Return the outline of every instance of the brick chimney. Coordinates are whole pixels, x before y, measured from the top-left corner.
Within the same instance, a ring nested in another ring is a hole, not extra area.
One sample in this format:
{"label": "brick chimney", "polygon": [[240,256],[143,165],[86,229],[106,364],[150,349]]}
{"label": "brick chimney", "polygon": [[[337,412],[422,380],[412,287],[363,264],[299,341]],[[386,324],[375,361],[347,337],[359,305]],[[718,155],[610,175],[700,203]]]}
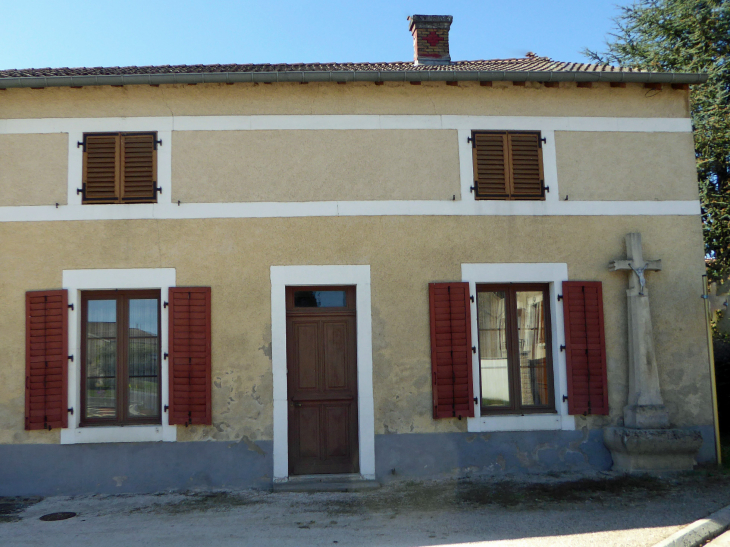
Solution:
{"label": "brick chimney", "polygon": [[414,61],[416,65],[450,64],[451,60],[449,52],[449,30],[453,20],[453,16],[423,15],[413,15],[408,17],[410,30],[413,36],[414,50]]}

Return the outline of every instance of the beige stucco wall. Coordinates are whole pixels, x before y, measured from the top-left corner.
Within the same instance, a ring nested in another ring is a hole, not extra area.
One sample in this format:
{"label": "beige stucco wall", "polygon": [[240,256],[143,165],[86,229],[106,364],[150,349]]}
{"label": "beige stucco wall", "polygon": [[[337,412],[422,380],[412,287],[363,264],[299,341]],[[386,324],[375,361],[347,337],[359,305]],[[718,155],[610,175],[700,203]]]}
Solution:
{"label": "beige stucco wall", "polygon": [[19,205],[52,205],[56,203],[67,204],[67,194],[68,134],[0,134],[0,206]]}
{"label": "beige stucco wall", "polygon": [[372,83],[320,83],[234,84],[164,85],[157,87],[138,85],[117,88],[109,86],[93,86],[81,88],[9,89],[3,92],[0,104],[0,118],[110,117],[127,116],[183,116],[289,114],[301,115],[362,114],[428,114],[511,116],[557,116],[688,117],[688,92],[665,87],[662,91],[649,93],[641,84],[629,84],[624,88],[611,88],[608,83],[597,83],[591,88],[577,88],[575,83],[561,83],[559,88],[547,88],[537,83],[528,83],[523,87],[515,86],[510,82],[495,82],[493,87],[480,86],[477,82],[463,82],[456,86],[448,86],[443,82],[425,82],[417,87],[406,83],[386,83],[377,87]]}
{"label": "beige stucco wall", "polygon": [[460,199],[457,132],[453,130],[304,130],[300,131],[181,131],[173,132],[172,147],[173,201],[192,202],[311,201],[349,200],[434,200]]}
{"label": "beige stucco wall", "polygon": [[559,131],[555,133],[555,140],[560,198],[574,200],[691,200],[698,199],[697,173],[694,158],[694,141],[691,133],[574,132]]}
{"label": "beige stucco wall", "polygon": [[213,427],[178,427],[179,440],[272,439],[271,315],[269,269],[272,264],[369,264],[371,268],[375,433],[399,432],[465,431],[466,423],[455,419],[432,420],[427,282],[461,279],[461,262],[567,262],[570,279],[603,281],[611,418],[590,418],[593,427],[619,419],[627,394],[626,299],[627,273],[607,271],[608,261],[625,256],[624,235],[632,231],[642,232],[645,258],[663,260],[663,271],[648,274],[661,384],[672,422],[680,426],[712,423],[700,275],[704,269],[700,219],[696,217],[380,217],[117,221],[26,223],[0,223],[3,259],[0,263],[0,356],[0,443],[58,442],[58,432],[24,432],[23,427],[24,393],[24,291],[61,287],[63,269],[175,267],[178,285],[211,285],[213,298]]}

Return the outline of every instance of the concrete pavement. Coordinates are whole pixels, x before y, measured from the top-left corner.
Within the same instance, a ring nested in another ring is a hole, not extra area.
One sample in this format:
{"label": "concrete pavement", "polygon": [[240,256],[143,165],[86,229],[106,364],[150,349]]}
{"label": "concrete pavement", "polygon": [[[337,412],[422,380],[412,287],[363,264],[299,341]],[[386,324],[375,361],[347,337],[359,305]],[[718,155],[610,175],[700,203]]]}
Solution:
{"label": "concrete pavement", "polygon": [[[696,472],[663,478],[603,476],[545,478],[505,481],[437,481],[420,483],[396,482],[371,492],[339,493],[199,492],[108,496],[56,497],[19,504],[0,520],[0,543],[3,547],[28,546],[81,547],[145,545],[182,547],[259,545],[296,546],[306,545],[411,547],[431,545],[544,546],[652,546],[698,519],[730,504],[730,475]],[[61,521],[41,521],[38,517],[57,512],[74,512],[77,516]]]}

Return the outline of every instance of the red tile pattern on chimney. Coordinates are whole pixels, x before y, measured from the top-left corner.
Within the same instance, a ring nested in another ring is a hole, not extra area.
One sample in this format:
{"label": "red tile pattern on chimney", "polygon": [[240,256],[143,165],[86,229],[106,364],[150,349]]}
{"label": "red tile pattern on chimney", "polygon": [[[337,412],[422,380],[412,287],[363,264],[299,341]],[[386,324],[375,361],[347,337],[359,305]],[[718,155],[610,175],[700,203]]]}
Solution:
{"label": "red tile pattern on chimney", "polygon": [[410,27],[414,42],[414,59],[417,64],[449,64],[451,60],[449,52],[449,30],[453,18],[448,16],[414,15],[409,17]]}
{"label": "red tile pattern on chimney", "polygon": [[429,44],[429,45],[433,47],[437,45],[442,39],[443,38],[439,37],[437,33],[433,31],[431,31],[431,32],[425,39]]}

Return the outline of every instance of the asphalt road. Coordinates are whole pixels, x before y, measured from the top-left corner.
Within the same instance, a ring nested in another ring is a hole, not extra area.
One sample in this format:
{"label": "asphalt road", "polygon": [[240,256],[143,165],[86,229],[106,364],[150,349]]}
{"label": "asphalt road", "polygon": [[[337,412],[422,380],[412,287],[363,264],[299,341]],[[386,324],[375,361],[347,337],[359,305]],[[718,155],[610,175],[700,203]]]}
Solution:
{"label": "asphalt road", "polygon": [[[142,495],[55,497],[40,500],[0,500],[0,544],[4,547],[27,546],[81,547],[154,546],[195,547],[257,545],[296,546],[308,545],[413,547],[430,545],[547,546],[650,546],[697,519],[730,504],[730,474],[695,472],[662,478],[638,478],[609,476],[541,478],[530,481],[438,481],[423,483],[397,482],[366,493],[339,493],[197,492]],[[41,521],[41,516],[58,512],[74,512],[77,516],[61,521]]]}

